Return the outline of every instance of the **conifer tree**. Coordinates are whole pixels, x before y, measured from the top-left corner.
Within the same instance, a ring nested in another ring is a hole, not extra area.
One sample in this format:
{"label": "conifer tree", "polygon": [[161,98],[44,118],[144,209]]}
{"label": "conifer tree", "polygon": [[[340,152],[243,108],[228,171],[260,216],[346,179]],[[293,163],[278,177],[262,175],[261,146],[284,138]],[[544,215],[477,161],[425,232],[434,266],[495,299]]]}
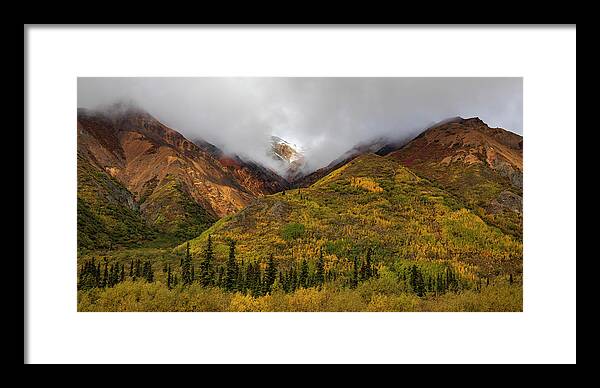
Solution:
{"label": "conifer tree", "polygon": [[367,251],[366,257],[365,268],[365,278],[368,279],[372,277],[373,276],[371,258],[372,250],[370,246]]}
{"label": "conifer tree", "polygon": [[108,276],[106,284],[107,282],[107,287],[112,287],[114,284],[114,264],[111,264],[108,271]]}
{"label": "conifer tree", "polygon": [[425,285],[424,280],[422,274],[420,270],[417,266],[413,264],[410,271],[410,284],[413,291],[419,296],[423,296],[425,292]]}
{"label": "conifer tree", "polygon": [[152,265],[148,260],[145,265],[145,277],[147,282],[153,282],[154,280],[154,273],[152,267]]}
{"label": "conifer tree", "polygon": [[213,256],[213,252],[211,235],[208,235],[207,245],[204,251],[204,256],[200,266],[200,270],[199,279],[202,286],[206,287],[211,285],[213,281],[212,264]]}
{"label": "conifer tree", "polygon": [[191,282],[191,264],[190,245],[188,240],[186,247],[186,253],[185,257],[181,261],[181,278],[184,285],[189,285]]}
{"label": "conifer tree", "polygon": [[218,267],[216,279],[211,280],[211,284],[215,285],[219,287],[224,287],[225,279],[225,269],[222,265]]}
{"label": "conifer tree", "polygon": [[268,259],[267,266],[265,273],[265,277],[264,282],[263,284],[265,293],[269,293],[272,289],[272,287],[275,282],[277,274],[277,270],[274,262],[273,255],[271,254]]}
{"label": "conifer tree", "polygon": [[437,275],[436,284],[436,295],[438,295],[444,292],[444,290],[443,285],[444,287],[442,276],[439,272]]}
{"label": "conifer tree", "polygon": [[409,283],[413,292],[417,293],[417,269],[415,265],[413,264],[410,269]]}
{"label": "conifer tree", "polygon": [[237,287],[236,286],[238,282],[238,267],[237,263],[235,259],[235,243],[232,239],[230,242],[228,259],[226,264],[226,268],[225,289],[228,291],[236,291]]}
{"label": "conifer tree", "polygon": [[115,263],[113,270],[113,286],[119,283],[120,275],[120,265],[117,263]]}
{"label": "conifer tree", "polygon": [[321,248],[319,256],[316,262],[315,275],[315,284],[319,287],[323,285],[325,279],[324,270],[324,261],[322,249]]}
{"label": "conifer tree", "polygon": [[109,267],[108,265],[108,269],[105,274],[105,287],[111,287],[112,279],[112,263]]}
{"label": "conifer tree", "polygon": [[458,283],[454,273],[453,273],[452,269],[449,265],[446,269],[446,289],[452,291],[457,291],[458,289]]}
{"label": "conifer tree", "polygon": [[104,258],[104,269],[103,276],[101,282],[100,287],[103,288],[107,286],[108,278],[108,263],[106,258]]}
{"label": "conifer tree", "polygon": [[258,262],[250,263],[249,262],[247,274],[247,279],[248,287],[251,292],[252,296],[261,296],[263,289],[262,283],[260,266]]}
{"label": "conifer tree", "polygon": [[292,265],[288,275],[289,279],[288,280],[289,286],[289,290],[290,292],[294,292],[296,290],[297,286],[297,277],[296,270],[294,265]]}
{"label": "conifer tree", "polygon": [[421,270],[417,268],[417,282],[416,280],[417,288],[417,296],[421,296],[425,295],[426,289],[426,288],[422,272]]}
{"label": "conifer tree", "polygon": [[283,290],[286,292],[287,292],[287,285],[285,277],[282,271],[278,271],[278,282]]}
{"label": "conifer tree", "polygon": [[238,291],[245,292],[246,290],[246,282],[244,276],[244,263],[243,258],[238,268],[238,273],[237,282],[236,280],[237,287],[236,287]]}
{"label": "conifer tree", "polygon": [[245,288],[249,291],[253,291],[254,287],[254,280],[253,265],[251,262],[247,264],[246,269],[245,284]]}
{"label": "conifer tree", "polygon": [[359,279],[362,281],[366,280],[367,278],[366,263],[363,261],[361,264],[359,274]]}
{"label": "conifer tree", "polygon": [[353,270],[353,274],[351,286],[353,288],[357,287],[359,278],[358,261],[359,260],[355,257],[354,256]]}
{"label": "conifer tree", "polygon": [[298,281],[299,285],[299,287],[303,288],[307,288],[308,286],[308,274],[309,276],[308,269],[308,264],[306,260],[307,259],[303,259],[301,265],[299,277]]}
{"label": "conifer tree", "polygon": [[172,288],[172,276],[170,264],[168,264],[167,269],[167,286],[169,290]]}
{"label": "conifer tree", "polygon": [[255,278],[255,294],[258,296],[262,295],[263,287],[263,278],[260,263],[257,261],[254,266]]}

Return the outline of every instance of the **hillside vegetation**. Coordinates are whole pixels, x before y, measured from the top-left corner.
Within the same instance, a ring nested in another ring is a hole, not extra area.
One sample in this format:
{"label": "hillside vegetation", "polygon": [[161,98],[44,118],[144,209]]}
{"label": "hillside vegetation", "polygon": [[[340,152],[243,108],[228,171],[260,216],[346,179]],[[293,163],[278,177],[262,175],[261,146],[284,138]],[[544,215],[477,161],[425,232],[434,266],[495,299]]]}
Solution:
{"label": "hillside vegetation", "polygon": [[77,194],[77,221],[78,251],[84,251],[114,248],[120,245],[127,247],[138,245],[155,237],[155,232],[142,218],[130,192],[122,185],[108,174],[103,172],[78,155],[77,166],[78,189]]}
{"label": "hillside vegetation", "polygon": [[388,279],[376,280],[363,283],[356,289],[327,286],[321,289],[313,288],[304,288],[291,293],[276,291],[267,295],[256,297],[240,292],[228,292],[216,287],[206,288],[196,284],[169,289],[165,284],[158,281],[151,283],[143,281],[127,281],[110,288],[78,292],[78,311],[218,311],[241,312],[259,311],[298,312],[329,311],[341,312],[360,311],[393,311],[400,312],[433,311],[447,312],[522,311],[522,286],[500,282],[482,287],[480,291],[468,290],[457,293],[449,293],[436,297],[431,296],[419,297],[409,292],[400,293]]}
{"label": "hillside vegetation", "polygon": [[420,175],[428,179],[436,185],[452,193],[463,200],[468,207],[490,224],[497,226],[505,232],[522,238],[522,176],[523,140],[521,136],[498,128],[490,128],[478,118],[472,118],[449,122],[429,129],[400,149],[389,155]]}
{"label": "hillside vegetation", "polygon": [[380,266],[392,266],[400,260],[407,260],[432,263],[442,261],[451,265],[470,279],[521,272],[522,245],[519,240],[486,223],[474,213],[468,210],[459,199],[416,175],[392,158],[368,154],[356,159],[320,180],[309,188],[290,191],[262,198],[233,216],[224,218],[191,242],[191,254],[198,257],[203,251],[208,235],[212,236],[217,257],[226,257],[229,240],[235,240],[238,256],[251,261],[256,260],[263,261],[270,255],[274,256],[280,267],[289,267],[303,259],[314,260],[322,249],[326,267],[346,270],[350,268],[355,257],[364,257],[368,248],[373,249],[373,257]]}
{"label": "hillside vegetation", "polygon": [[149,196],[142,199],[140,208],[146,219],[148,224],[160,230],[166,234],[174,236],[181,240],[185,240],[196,236],[205,230],[215,222],[216,218],[209,213],[195,202],[187,191],[185,186],[175,178],[167,175],[161,182],[159,186],[153,190]]}

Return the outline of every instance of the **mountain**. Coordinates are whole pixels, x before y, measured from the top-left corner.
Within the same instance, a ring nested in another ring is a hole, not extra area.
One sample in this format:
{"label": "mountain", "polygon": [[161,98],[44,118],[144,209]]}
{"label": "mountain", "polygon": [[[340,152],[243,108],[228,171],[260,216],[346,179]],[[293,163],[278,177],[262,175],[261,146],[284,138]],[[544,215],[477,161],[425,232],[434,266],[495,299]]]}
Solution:
{"label": "mountain", "polygon": [[[227,254],[229,239],[235,239],[237,255],[247,261],[262,260],[272,254],[282,270],[298,265],[302,259],[313,261],[323,249],[326,269],[331,272],[350,277],[353,257],[363,257],[368,248],[373,248],[373,256],[378,263],[389,268],[417,261],[425,266],[435,266],[442,262],[452,266],[463,276],[465,282],[502,273],[519,273],[522,269],[522,245],[519,239],[487,224],[459,198],[418,175],[405,166],[393,155],[380,156],[370,152],[358,156],[320,179],[311,186],[262,197],[239,212],[224,218],[190,242],[192,253],[200,257],[210,234],[217,256],[225,258]],[[180,245],[176,250],[182,251],[186,246]]]}
{"label": "mountain", "polygon": [[214,158],[235,177],[237,181],[255,196],[270,194],[284,190],[290,186],[287,180],[268,168],[256,162],[238,155],[226,154],[217,147],[203,140],[199,139],[193,142],[203,150],[207,152]]}
{"label": "mountain", "polygon": [[300,147],[290,143],[279,137],[275,136],[271,136],[271,149],[272,155],[276,160],[280,160],[287,163],[292,163],[299,160],[303,158],[303,156]]}
{"label": "mountain", "polygon": [[374,153],[389,146],[397,144],[397,142],[393,142],[386,138],[382,137],[374,140],[356,145],[331,162],[326,166],[312,172],[303,176],[299,176],[292,182],[292,186],[296,188],[308,187],[333,171],[341,167],[355,158],[361,155],[369,153]]}
{"label": "mountain", "polygon": [[299,178],[302,174],[302,168],[304,167],[305,161],[304,155],[301,147],[288,142],[281,138],[276,136],[271,136],[269,153],[273,159],[281,163],[282,167],[285,171],[284,176],[288,182],[292,182]]}
{"label": "mountain", "polygon": [[[233,213],[249,204],[258,196],[278,191],[285,185],[284,180],[264,168],[237,158],[228,158],[215,147],[204,141],[200,146],[190,141],[176,131],[166,126],[145,111],[131,106],[116,105],[105,111],[78,110],[77,124],[78,134],[78,194],[94,190],[84,177],[84,172],[92,170],[104,181],[120,183],[117,191],[127,190],[117,196],[125,198],[129,208],[138,213],[150,228],[159,232],[188,237],[198,234],[219,218]],[[93,203],[82,197],[81,209],[103,209],[107,202],[99,198]],[[104,196],[108,198],[116,194],[110,193]]]}
{"label": "mountain", "polygon": [[430,128],[399,149],[379,153],[393,158],[423,177],[462,199],[473,210],[487,222],[500,228],[505,232],[518,236],[522,236],[522,190],[523,168],[523,138],[519,135],[500,128],[492,128],[476,117],[467,119],[455,118]]}

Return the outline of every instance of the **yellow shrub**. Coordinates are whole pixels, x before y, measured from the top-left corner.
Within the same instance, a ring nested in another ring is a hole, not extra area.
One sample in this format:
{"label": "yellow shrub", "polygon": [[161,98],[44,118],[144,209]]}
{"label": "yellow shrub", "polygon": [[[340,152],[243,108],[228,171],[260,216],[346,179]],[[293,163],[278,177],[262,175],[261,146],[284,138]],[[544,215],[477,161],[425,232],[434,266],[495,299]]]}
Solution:
{"label": "yellow shrub", "polygon": [[350,180],[351,186],[361,188],[371,192],[375,192],[379,193],[384,191],[382,187],[380,187],[378,183],[371,179],[366,177],[351,177]]}

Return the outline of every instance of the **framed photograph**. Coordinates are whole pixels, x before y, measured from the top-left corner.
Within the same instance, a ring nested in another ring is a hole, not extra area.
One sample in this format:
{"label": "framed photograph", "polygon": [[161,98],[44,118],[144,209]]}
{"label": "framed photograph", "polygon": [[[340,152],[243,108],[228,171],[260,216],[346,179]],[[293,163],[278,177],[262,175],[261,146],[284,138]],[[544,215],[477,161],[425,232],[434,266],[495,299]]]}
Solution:
{"label": "framed photograph", "polygon": [[[303,26],[73,27],[25,26],[26,77],[27,229],[25,321],[26,362],[272,363],[395,362],[410,363],[575,362],[575,27],[343,27]],[[107,332],[92,340],[95,352],[85,352],[79,338],[98,329]],[[162,332],[166,341],[140,353],[141,340]],[[178,349],[183,342],[208,350],[200,354]],[[52,350],[60,334],[68,338],[59,352]],[[268,346],[250,353],[257,339],[267,339]],[[454,352],[431,352],[433,344],[441,344]],[[364,335],[358,349],[348,353],[348,346]],[[293,352],[276,339],[284,337],[295,347]],[[120,344],[118,354],[109,350],[112,343]],[[552,352],[546,341],[552,332]],[[553,152],[560,146],[560,163]]]}

